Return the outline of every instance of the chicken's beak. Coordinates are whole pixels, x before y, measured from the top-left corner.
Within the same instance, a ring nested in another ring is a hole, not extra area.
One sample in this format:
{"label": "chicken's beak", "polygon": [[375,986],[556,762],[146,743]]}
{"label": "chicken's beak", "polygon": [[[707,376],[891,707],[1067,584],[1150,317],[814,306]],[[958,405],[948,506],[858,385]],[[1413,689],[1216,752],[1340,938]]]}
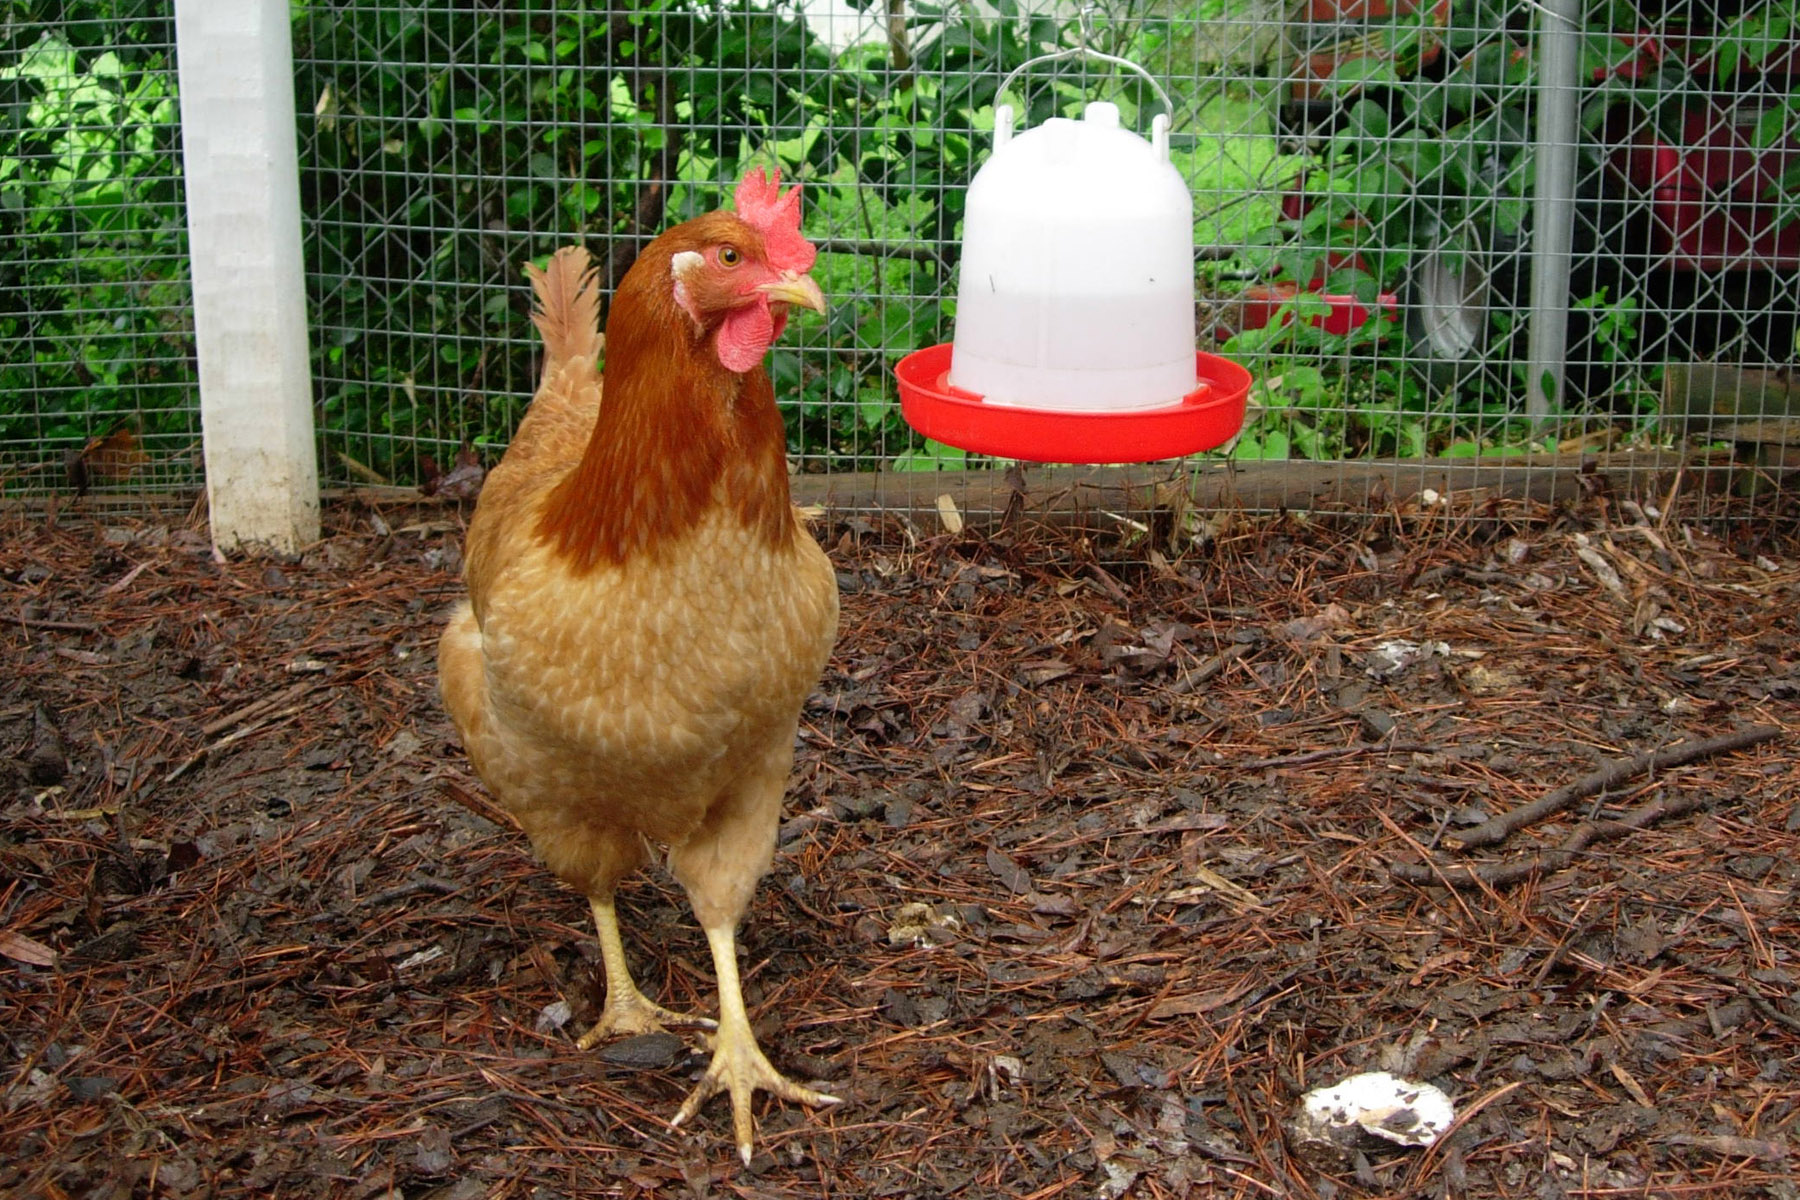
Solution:
{"label": "chicken's beak", "polygon": [[822,314],[827,311],[827,304],[820,288],[810,275],[803,275],[790,270],[783,272],[779,280],[761,285],[759,289],[772,300],[808,308]]}

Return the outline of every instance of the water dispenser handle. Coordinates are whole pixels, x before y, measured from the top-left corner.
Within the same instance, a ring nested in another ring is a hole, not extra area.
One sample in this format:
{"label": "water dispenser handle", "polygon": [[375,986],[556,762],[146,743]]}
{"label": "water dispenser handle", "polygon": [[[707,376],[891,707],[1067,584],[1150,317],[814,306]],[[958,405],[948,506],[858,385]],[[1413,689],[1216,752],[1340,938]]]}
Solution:
{"label": "water dispenser handle", "polygon": [[[1153,75],[1140,65],[1128,59],[1095,50],[1086,45],[1084,36],[1080,45],[1036,56],[1020,64],[1003,80],[996,92],[997,97],[1005,93],[1022,73],[1035,66],[1080,57],[1123,67],[1136,73],[1149,83],[1163,106],[1164,112],[1152,120],[1152,141],[1161,158],[1168,159],[1168,134],[1172,122],[1173,106],[1167,93]],[[996,148],[1009,140],[1014,128],[1010,105],[1000,105],[996,110]]]}

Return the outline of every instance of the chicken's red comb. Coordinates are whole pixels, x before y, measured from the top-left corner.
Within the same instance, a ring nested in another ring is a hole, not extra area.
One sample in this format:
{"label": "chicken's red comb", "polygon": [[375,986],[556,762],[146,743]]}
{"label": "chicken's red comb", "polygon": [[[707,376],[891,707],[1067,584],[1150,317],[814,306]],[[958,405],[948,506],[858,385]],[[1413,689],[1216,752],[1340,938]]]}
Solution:
{"label": "chicken's red comb", "polygon": [[779,191],[780,173],[778,168],[771,174],[759,167],[747,172],[736,189],[734,198],[737,216],[762,234],[769,261],[775,268],[803,273],[810,270],[816,258],[816,249],[800,232],[801,185],[796,184],[783,195]]}

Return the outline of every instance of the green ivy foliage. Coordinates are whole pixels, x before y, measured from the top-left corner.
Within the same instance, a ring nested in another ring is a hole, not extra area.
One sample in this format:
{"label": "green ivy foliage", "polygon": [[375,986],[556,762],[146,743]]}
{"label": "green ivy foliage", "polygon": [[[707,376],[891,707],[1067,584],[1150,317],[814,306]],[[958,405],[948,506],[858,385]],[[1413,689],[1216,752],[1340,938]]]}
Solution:
{"label": "green ivy foliage", "polygon": [[[464,445],[499,446],[511,435],[534,384],[537,354],[520,267],[573,239],[589,245],[610,291],[646,240],[672,222],[719,205],[748,166],[776,166],[807,184],[807,231],[823,249],[816,271],[835,305],[826,319],[803,313],[770,360],[792,442],[812,466],[938,467],[960,456],[917,440],[896,412],[890,371],[901,352],[948,339],[964,189],[984,156],[1000,79],[1030,56],[1075,43],[1074,22],[1026,14],[1008,0],[989,18],[962,4],[908,3],[903,39],[833,51],[787,2],[669,0],[602,10],[542,0],[375,3],[370,0],[295,0],[292,8],[318,417],[328,479],[411,481]],[[195,418],[168,0],[12,0],[0,40],[0,398],[0,440],[77,444],[124,420],[177,446],[192,441]],[[1403,283],[1420,253],[1445,227],[1478,229],[1493,243],[1522,238],[1531,198],[1531,56],[1521,53],[1534,7],[1507,0],[1456,0],[1446,30],[1430,10],[1383,17],[1393,52],[1344,64],[1332,81],[1343,112],[1304,179],[1312,205],[1289,222],[1253,215],[1240,231],[1258,244],[1228,266],[1373,300]],[[1232,346],[1285,380],[1300,424],[1252,431],[1239,453],[1419,453],[1455,436],[1395,417],[1450,408],[1483,420],[1515,410],[1517,379],[1476,395],[1434,396],[1394,363],[1401,332],[1380,321],[1342,335],[1314,328],[1304,293],[1292,306],[1301,319],[1242,334]],[[1628,51],[1612,31],[1634,28],[1635,5],[1590,3],[1583,118],[1592,150],[1621,105],[1661,122],[1677,121],[1692,55],[1629,79],[1610,71]],[[1095,26],[1104,45],[1174,79],[1200,21],[1231,16],[1232,2],[1150,7],[1118,0]],[[1709,26],[1717,78],[1750,71],[1794,36],[1796,0],[1751,0]],[[1579,297],[1610,362],[1631,360],[1639,310],[1616,288]],[[1020,89],[1026,125],[1075,110],[1088,94],[1059,76]],[[1209,101],[1178,93],[1178,156],[1212,136],[1196,115]],[[1792,94],[1754,132],[1766,145],[1800,124],[1800,105]],[[1132,120],[1149,101],[1129,77],[1106,81]],[[1800,180],[1787,178],[1769,196],[1792,219]],[[1353,414],[1342,436],[1317,437],[1328,412]],[[1272,209],[1282,185],[1266,181],[1245,190]],[[1241,85],[1228,102],[1256,107],[1255,88]]]}
{"label": "green ivy foliage", "polygon": [[55,484],[65,454],[118,427],[133,429],[157,457],[191,478],[188,450],[197,430],[184,215],[182,207],[170,5],[151,0],[122,0],[106,4],[13,0],[0,27],[0,440],[9,450],[0,467],[0,490]]}
{"label": "green ivy foliage", "polygon": [[[303,186],[319,365],[321,424],[339,472],[410,479],[416,443],[444,458],[460,442],[501,443],[519,421],[536,360],[519,267],[574,239],[589,245],[609,295],[641,245],[671,222],[720,205],[749,166],[774,166],[807,183],[807,231],[825,250],[816,272],[837,304],[825,322],[804,315],[771,360],[793,446],[815,462],[904,456],[915,447],[889,397],[894,351],[948,338],[943,292],[954,262],[964,187],[979,162],[975,136],[1005,69],[1062,40],[1067,32],[1049,19],[1022,19],[1008,2],[997,21],[911,5],[915,27],[929,34],[902,52],[885,43],[832,52],[790,8],[669,0],[601,13],[545,3],[376,6],[323,0],[296,5],[297,90],[303,110]],[[1034,119],[1069,97],[1050,87],[1034,93]]]}

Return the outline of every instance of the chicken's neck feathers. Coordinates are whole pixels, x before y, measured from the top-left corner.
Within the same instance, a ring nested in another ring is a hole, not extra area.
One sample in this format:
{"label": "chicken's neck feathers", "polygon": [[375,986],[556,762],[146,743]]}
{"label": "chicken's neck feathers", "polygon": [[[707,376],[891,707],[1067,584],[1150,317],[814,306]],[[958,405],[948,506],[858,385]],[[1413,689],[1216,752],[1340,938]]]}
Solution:
{"label": "chicken's neck feathers", "polygon": [[693,531],[710,511],[730,509],[757,540],[778,548],[794,536],[785,455],[785,431],[762,364],[740,374],[724,367],[708,340],[676,304],[666,284],[661,289],[620,287],[607,327],[604,395],[594,430],[578,463],[549,495],[538,529],[576,574],[652,555]]}

